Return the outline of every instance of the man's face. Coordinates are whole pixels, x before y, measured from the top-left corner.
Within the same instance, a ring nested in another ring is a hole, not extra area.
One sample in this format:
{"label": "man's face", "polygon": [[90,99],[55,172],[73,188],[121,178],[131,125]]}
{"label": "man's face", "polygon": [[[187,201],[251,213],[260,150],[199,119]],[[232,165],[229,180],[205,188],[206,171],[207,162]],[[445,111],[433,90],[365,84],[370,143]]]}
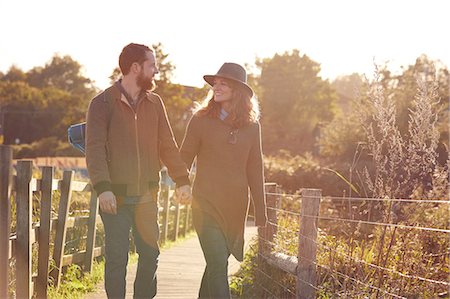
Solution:
{"label": "man's face", "polygon": [[147,51],[146,54],[146,58],[140,65],[140,73],[139,71],[136,81],[137,79],[137,84],[141,89],[146,90],[153,90],[155,86],[154,77],[155,75],[159,73],[159,71],[156,63],[156,59],[154,53]]}

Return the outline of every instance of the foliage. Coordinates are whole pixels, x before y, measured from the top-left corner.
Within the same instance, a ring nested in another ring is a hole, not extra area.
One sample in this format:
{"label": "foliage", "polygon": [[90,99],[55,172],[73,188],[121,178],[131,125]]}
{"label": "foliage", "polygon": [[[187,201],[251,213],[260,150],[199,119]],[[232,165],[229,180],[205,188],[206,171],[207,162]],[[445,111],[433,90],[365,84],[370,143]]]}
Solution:
{"label": "foliage", "polygon": [[[409,298],[448,298],[449,255],[448,222],[450,215],[447,202],[438,202],[449,197],[449,161],[443,165],[438,160],[440,124],[439,116],[444,115],[439,97],[441,87],[434,76],[419,76],[417,81],[418,87],[416,95],[409,103],[410,107],[407,114],[409,120],[405,131],[398,124],[397,106],[393,96],[387,96],[381,72],[377,72],[377,78],[367,86],[360,100],[357,112],[361,119],[362,132],[366,138],[366,143],[362,143],[367,154],[362,160],[355,153],[350,169],[356,169],[360,179],[359,186],[372,200],[361,198],[322,198],[317,243],[318,298],[346,297],[351,298],[380,298],[398,296]],[[277,209],[277,227],[273,247],[274,251],[296,256],[299,226],[298,219],[299,208],[294,196],[282,196],[281,205]],[[274,270],[266,265],[256,270],[277,281],[268,292],[272,297],[284,297],[284,288],[295,289],[295,280],[290,280],[290,275],[274,279]],[[295,173],[297,168],[290,168],[288,164],[280,168],[287,174]],[[411,199],[401,201],[391,200],[391,198]],[[265,282],[258,281],[254,283],[266,286]],[[280,283],[285,287],[280,289]],[[431,202],[425,199],[436,200]]]}
{"label": "foliage", "polygon": [[99,282],[103,279],[103,275],[104,261],[94,262],[92,273],[87,274],[83,274],[79,265],[74,264],[67,267],[63,276],[62,276],[60,285],[57,289],[51,284],[48,290],[48,298],[55,299],[68,299],[72,298],[74,299],[84,297],[82,296],[86,294],[93,291]]}
{"label": "foliage", "polygon": [[155,50],[155,55],[158,62],[159,72],[159,80],[156,81],[157,85],[156,91],[162,98],[165,104],[169,120],[173,129],[176,140],[180,145],[184,134],[184,132],[191,114],[190,108],[193,106],[194,101],[199,100],[206,92],[205,88],[201,89],[177,84],[171,82],[174,71],[176,67],[168,58],[169,54],[165,54],[162,43],[152,45]]}
{"label": "foliage", "polygon": [[[338,297],[355,298],[386,298],[389,293],[410,298],[437,298],[438,294],[443,298],[448,298],[446,284],[449,271],[447,266],[449,262],[448,250],[449,240],[442,236],[446,233],[431,232],[419,230],[390,228],[385,232],[383,226],[378,226],[365,233],[356,225],[346,226],[339,235],[331,232],[328,227],[329,222],[319,222],[319,233],[316,243],[318,248],[317,255],[318,287],[317,298],[334,298]],[[273,298],[292,298],[296,285],[294,277],[275,268],[260,260],[255,252],[250,251],[240,270],[232,280],[230,286],[232,290],[233,298],[263,298],[262,290],[263,286]],[[277,228],[273,243],[273,252],[282,253],[291,256],[297,256],[299,221],[293,212],[298,213],[298,201],[283,197],[277,213]],[[446,205],[426,205],[418,203],[414,205],[418,217],[411,221],[422,226],[448,229],[449,212]],[[325,214],[333,209],[326,204],[321,210],[321,216],[333,216]],[[394,237],[392,242],[379,242],[383,236],[388,240]]]}
{"label": "foliage", "polygon": [[363,138],[362,130],[361,127],[355,125],[355,113],[350,113],[345,115],[340,114],[328,124],[322,127],[318,141],[318,149],[320,156],[331,160],[335,160],[344,157],[350,160],[354,154],[357,147]]}
{"label": "foliage", "polygon": [[[437,93],[435,109],[439,111],[436,127],[440,134],[437,150],[437,160],[440,165],[445,165],[448,157],[449,139],[449,107],[450,90],[449,86],[450,78],[448,69],[438,61],[432,61],[424,55],[417,58],[414,64],[402,68],[401,73],[395,74],[388,69],[388,65],[378,66],[378,84],[383,90],[384,97],[391,102],[396,111],[395,118],[397,129],[403,137],[408,133],[409,111],[414,108],[414,99],[417,93],[417,79],[421,77],[424,82],[435,81],[439,86]],[[369,86],[369,79],[364,80],[356,74],[340,77],[331,83],[338,93],[338,107],[341,108],[336,118],[322,127],[318,140],[320,156],[329,160],[348,162],[346,175],[353,165],[352,161],[356,159],[362,164],[367,164],[371,160],[365,149],[361,148],[364,144],[364,132],[359,120],[358,102],[367,95]],[[355,151],[360,151],[356,157]]]}
{"label": "foliage", "polygon": [[264,160],[265,168],[265,179],[269,182],[275,182],[281,186],[287,192],[293,193],[302,188],[317,188],[322,189],[323,194],[329,195],[340,196],[349,186],[329,169],[336,166],[320,160],[309,153],[302,155],[297,155],[293,156],[289,152],[281,150],[277,155],[271,156],[265,156]]}
{"label": "foliage", "polygon": [[250,243],[249,250],[246,251],[243,262],[241,263],[240,268],[231,278],[230,287],[232,298],[261,298],[261,294],[259,286],[255,284],[257,280],[256,279],[256,270],[259,265],[258,262],[258,249],[257,242]]}
{"label": "foliage", "polygon": [[0,79],[0,100],[1,120],[5,144],[28,143],[47,137],[55,137],[61,140],[66,140],[67,128],[72,123],[80,122],[84,119],[88,101],[94,94],[95,90],[90,81],[81,74],[81,65],[68,56],[61,57],[56,55],[43,67],[35,67],[26,73],[14,66]]}
{"label": "foliage", "polygon": [[362,86],[364,81],[362,76],[358,73],[354,73],[350,75],[340,76],[336,78],[336,79],[332,81],[331,85],[336,91],[338,97],[336,103],[341,113],[346,113],[351,111],[351,104],[359,95]]}
{"label": "foliage", "polygon": [[389,71],[387,65],[378,67],[380,75],[380,84],[384,91],[386,97],[392,98],[396,106],[397,112],[396,118],[399,130],[403,134],[407,133],[408,129],[409,115],[409,111],[414,105],[413,100],[417,93],[417,81],[420,80],[423,82],[433,82],[440,87],[436,91],[436,97],[437,103],[442,109],[439,114],[439,121],[437,124],[441,132],[444,133],[440,141],[445,143],[448,149],[448,134],[449,130],[448,123],[448,112],[450,93],[450,75],[447,67],[438,61],[432,61],[425,55],[421,55],[416,60],[414,64],[407,66],[401,74],[396,75]]}
{"label": "foliage", "polygon": [[297,49],[290,52],[286,52],[281,55],[277,54],[270,58],[258,60],[256,64],[260,70],[260,76],[257,80],[259,98],[261,102],[264,148],[266,153],[273,153],[280,149],[287,149],[295,154],[305,151],[312,151],[315,141],[315,136],[317,128],[321,122],[326,122],[332,119],[335,113],[334,109],[335,93],[328,82],[321,79],[319,75],[320,65],[305,55],[301,55]]}
{"label": "foliage", "polygon": [[438,96],[438,86],[435,80],[428,82],[419,77],[418,82],[418,91],[412,103],[412,107],[409,111],[408,133],[402,134],[397,123],[395,103],[392,98],[386,96],[380,79],[380,73],[376,72],[375,81],[369,84],[367,97],[362,97],[358,106],[358,110],[360,117],[360,124],[367,139],[367,150],[372,159],[374,169],[370,174],[367,168],[363,169],[370,195],[376,197],[409,198],[416,188],[421,188],[427,190],[431,189],[431,180],[432,174],[437,164],[437,149],[440,135],[436,125],[440,111]]}
{"label": "foliage", "polygon": [[13,145],[13,155],[15,159],[29,158],[42,157],[64,156],[70,157],[77,156],[81,156],[81,153],[70,145],[68,142],[63,142],[59,140],[55,137],[46,137],[34,142],[30,144],[25,144]]}

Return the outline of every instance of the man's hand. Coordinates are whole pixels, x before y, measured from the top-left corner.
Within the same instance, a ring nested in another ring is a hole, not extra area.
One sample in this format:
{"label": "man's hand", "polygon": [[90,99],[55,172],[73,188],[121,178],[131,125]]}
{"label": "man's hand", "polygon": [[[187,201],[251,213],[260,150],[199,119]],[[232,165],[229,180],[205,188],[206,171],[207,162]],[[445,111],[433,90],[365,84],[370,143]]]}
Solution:
{"label": "man's hand", "polygon": [[117,203],[115,195],[110,191],[105,191],[98,196],[99,200],[99,203],[101,211],[108,214],[117,214]]}
{"label": "man's hand", "polygon": [[175,196],[174,201],[177,205],[177,203],[183,204],[187,204],[191,203],[192,199],[191,186],[189,185],[184,185],[180,187],[178,187],[175,191]]}

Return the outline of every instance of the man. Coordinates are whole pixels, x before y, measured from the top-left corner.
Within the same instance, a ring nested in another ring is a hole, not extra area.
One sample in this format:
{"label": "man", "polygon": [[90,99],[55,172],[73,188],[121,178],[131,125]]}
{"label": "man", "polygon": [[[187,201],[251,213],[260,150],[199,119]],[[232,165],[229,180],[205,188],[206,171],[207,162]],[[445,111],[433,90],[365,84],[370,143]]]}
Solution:
{"label": "man", "polygon": [[158,242],[159,234],[157,197],[159,186],[160,160],[167,166],[169,174],[177,184],[176,194],[180,200],[189,200],[191,191],[186,167],[180,157],[162,100],[157,94],[152,92],[155,88],[154,77],[158,70],[154,50],[144,45],[131,43],[123,48],[118,61],[123,78],[91,100],[87,114],[86,137],[86,161],[91,182],[98,195],[101,216],[105,231],[105,287],[108,298],[125,298],[126,274],[129,246],[129,232],[132,230],[139,258],[134,286],[134,298],[153,298],[156,294],[156,274],[159,252]]}

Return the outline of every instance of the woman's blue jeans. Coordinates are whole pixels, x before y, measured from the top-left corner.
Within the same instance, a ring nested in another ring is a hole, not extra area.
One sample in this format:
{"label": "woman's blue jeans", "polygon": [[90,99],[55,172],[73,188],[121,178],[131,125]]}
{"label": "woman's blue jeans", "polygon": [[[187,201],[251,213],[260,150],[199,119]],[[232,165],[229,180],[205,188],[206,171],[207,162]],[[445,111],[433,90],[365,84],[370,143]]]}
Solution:
{"label": "woman's blue jeans", "polygon": [[158,208],[156,201],[142,203],[119,205],[116,215],[108,214],[100,212],[101,217],[104,225],[105,233],[105,288],[108,298],[125,298],[126,288],[126,271],[130,242],[129,236],[131,228],[133,235],[137,252],[139,256],[135,281],[134,284],[134,298],[153,298],[156,294],[156,286],[157,284],[156,275],[159,253],[158,241],[159,237]]}
{"label": "woman's blue jeans", "polygon": [[197,233],[203,252],[206,262],[205,270],[203,275],[199,292],[199,298],[209,298],[213,299],[230,298],[230,293],[228,281],[228,259],[230,255],[224,233],[215,220],[209,215],[195,209],[193,213],[194,222]]}

